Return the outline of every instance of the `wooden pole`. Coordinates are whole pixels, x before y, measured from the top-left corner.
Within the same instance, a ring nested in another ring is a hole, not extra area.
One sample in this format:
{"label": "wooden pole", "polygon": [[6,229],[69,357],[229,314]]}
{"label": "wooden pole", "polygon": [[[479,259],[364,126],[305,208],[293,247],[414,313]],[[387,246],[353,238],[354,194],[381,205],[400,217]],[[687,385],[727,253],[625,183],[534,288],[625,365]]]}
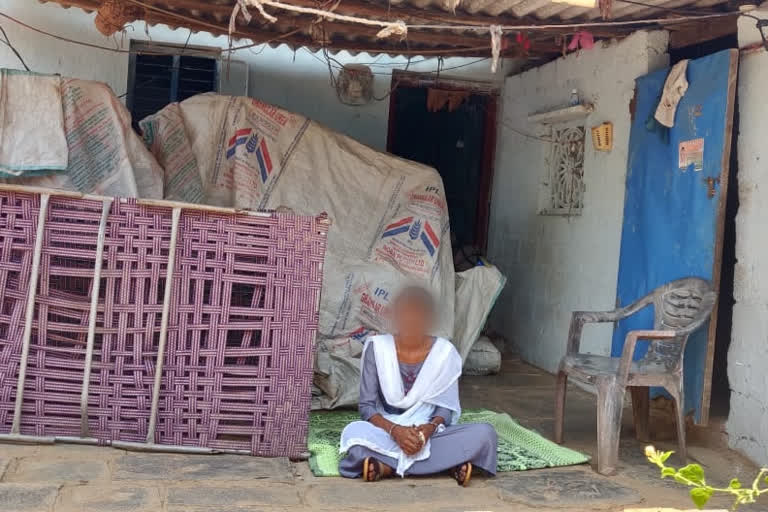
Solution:
{"label": "wooden pole", "polygon": [[172,214],[172,223],[165,285],[157,359],[156,362],[150,419],[147,436],[147,443],[153,444],[158,413],[160,389],[161,385],[164,354],[167,337],[174,269],[176,256],[176,248],[178,236],[178,230],[180,219],[181,207],[174,207]]}
{"label": "wooden pole", "polygon": [[81,392],[81,437],[88,437],[89,433],[88,420],[88,396],[94,344],[101,274],[103,263],[103,256],[108,216],[113,202],[112,198],[105,198],[103,201],[103,206],[98,233],[91,297],[85,362],[82,389]]}
{"label": "wooden pole", "polygon": [[39,269],[43,243],[45,234],[44,232],[50,195],[43,193],[40,197],[40,204],[31,271],[29,280],[25,322],[22,341],[22,349],[17,386],[15,406],[11,434],[19,434],[23,400],[24,387],[34,316],[34,310],[39,274]]}

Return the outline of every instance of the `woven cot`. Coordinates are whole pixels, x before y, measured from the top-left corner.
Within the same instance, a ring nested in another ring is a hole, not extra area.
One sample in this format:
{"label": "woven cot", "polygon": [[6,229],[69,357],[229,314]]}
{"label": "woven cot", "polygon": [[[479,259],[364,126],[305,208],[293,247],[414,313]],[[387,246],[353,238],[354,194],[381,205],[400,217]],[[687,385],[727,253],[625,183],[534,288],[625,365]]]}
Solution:
{"label": "woven cot", "polygon": [[279,214],[241,213],[192,205],[42,193],[0,187],[0,435],[7,438],[66,439],[106,444],[134,443],[250,453],[267,456],[300,456],[306,449],[314,348],[328,219]]}

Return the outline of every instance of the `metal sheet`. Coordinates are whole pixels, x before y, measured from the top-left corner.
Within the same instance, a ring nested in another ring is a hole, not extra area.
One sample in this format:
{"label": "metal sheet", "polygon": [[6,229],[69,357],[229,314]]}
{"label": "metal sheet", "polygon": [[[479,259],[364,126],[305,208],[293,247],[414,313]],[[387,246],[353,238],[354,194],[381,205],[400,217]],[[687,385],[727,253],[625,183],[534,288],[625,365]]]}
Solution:
{"label": "metal sheet", "polygon": [[[718,287],[722,234],[723,205],[725,201],[733,106],[736,52],[728,50],[689,62],[687,73],[689,88],[678,106],[674,127],[670,129],[667,142],[657,131],[650,131],[645,125],[656,108],[668,71],[662,70],[637,79],[637,103],[631,133],[617,297],[617,302],[623,306],[645,295],[658,286],[674,279],[693,276],[712,280]],[[709,407],[705,391],[707,378],[711,377],[712,343],[708,343],[708,336],[714,336],[714,328],[702,328],[691,336],[685,354],[684,367],[686,411],[694,411],[697,422],[706,421],[707,415],[702,410]],[[619,323],[613,336],[612,355],[620,356],[626,334],[630,330],[652,328],[653,312],[648,308],[633,317]],[[697,171],[693,165],[683,169],[679,167],[680,142],[704,138],[703,170]],[[635,357],[641,357],[647,349],[647,342],[637,346]],[[711,188],[708,179],[721,181]]]}

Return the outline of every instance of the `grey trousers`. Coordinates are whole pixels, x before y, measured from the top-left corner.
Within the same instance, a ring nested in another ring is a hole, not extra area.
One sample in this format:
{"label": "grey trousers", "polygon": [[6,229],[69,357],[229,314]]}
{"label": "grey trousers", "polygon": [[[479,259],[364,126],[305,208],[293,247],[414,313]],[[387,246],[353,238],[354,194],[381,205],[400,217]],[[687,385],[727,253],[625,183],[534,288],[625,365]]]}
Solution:
{"label": "grey trousers", "polygon": [[[431,439],[431,453],[429,458],[415,463],[406,471],[406,475],[429,475],[443,472],[464,463],[469,462],[495,476],[497,461],[497,434],[492,425],[485,423],[476,424],[463,424],[446,427],[444,431],[433,435]],[[339,470],[341,475],[348,478],[359,478],[362,474],[363,463],[366,457],[372,457],[394,469],[397,465],[397,460],[378,453],[366,447],[357,445],[350,448],[345,457],[340,463]]]}

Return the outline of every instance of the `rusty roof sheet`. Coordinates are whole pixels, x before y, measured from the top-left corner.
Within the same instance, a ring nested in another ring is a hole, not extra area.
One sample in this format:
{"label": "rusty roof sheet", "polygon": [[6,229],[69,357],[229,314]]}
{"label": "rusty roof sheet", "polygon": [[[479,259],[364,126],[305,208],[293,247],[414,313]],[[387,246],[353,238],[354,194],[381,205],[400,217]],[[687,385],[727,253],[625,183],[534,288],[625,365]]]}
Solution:
{"label": "rusty roof sheet", "polygon": [[[405,39],[376,37],[381,28],[331,20],[318,20],[316,16],[296,13],[269,7],[265,8],[278,19],[271,24],[251,8],[252,19],[248,24],[240,15],[233,38],[274,45],[287,44],[294,47],[321,48],[359,52],[417,55],[490,56],[491,46],[487,28],[493,24],[521,26],[593,22],[602,22],[601,11],[596,8],[574,6],[549,0],[282,0],[295,5],[325,9],[332,9],[334,13],[388,21],[402,20],[409,24],[459,25],[463,28],[423,29],[410,29]],[[106,15],[116,18],[105,25],[117,27],[136,20],[144,20],[151,24],[163,23],[177,29],[181,27],[218,34],[228,34],[228,27],[235,0],[49,0],[67,7],[74,6],[103,14],[105,6],[114,7]],[[679,16],[724,12],[726,0],[613,0],[610,21],[624,21],[664,18],[669,21],[647,25],[628,25],[588,28],[597,38],[620,37],[640,28],[658,28],[674,22]],[[525,51],[514,36],[506,35],[507,44],[502,45],[502,56],[515,57],[553,58],[563,51],[563,36],[578,30],[572,26],[545,30],[524,30],[531,43],[530,50]],[[97,25],[103,33],[104,17],[97,16]],[[483,30],[472,30],[473,25]],[[114,12],[115,6],[122,11]]]}

